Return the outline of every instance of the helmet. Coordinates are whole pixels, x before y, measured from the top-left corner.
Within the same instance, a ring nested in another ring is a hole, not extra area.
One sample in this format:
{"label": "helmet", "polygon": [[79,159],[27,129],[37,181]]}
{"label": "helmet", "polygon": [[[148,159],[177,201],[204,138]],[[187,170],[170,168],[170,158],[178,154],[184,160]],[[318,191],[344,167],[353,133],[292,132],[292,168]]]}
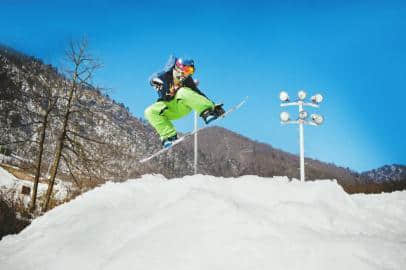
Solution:
{"label": "helmet", "polygon": [[175,64],[175,69],[177,69],[177,71],[182,73],[183,76],[189,76],[193,74],[195,70],[194,65],[194,61],[191,59],[187,59],[177,58]]}

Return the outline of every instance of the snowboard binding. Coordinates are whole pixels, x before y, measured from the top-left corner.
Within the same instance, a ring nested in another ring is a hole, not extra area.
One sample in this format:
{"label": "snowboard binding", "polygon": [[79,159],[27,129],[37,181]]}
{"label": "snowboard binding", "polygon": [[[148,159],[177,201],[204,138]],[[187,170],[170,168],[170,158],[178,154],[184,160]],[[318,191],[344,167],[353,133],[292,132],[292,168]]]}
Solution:
{"label": "snowboard binding", "polygon": [[201,117],[202,117],[205,123],[205,124],[209,124],[211,122],[215,120],[219,117],[225,113],[225,110],[222,108],[223,104],[216,104],[213,109],[208,109],[201,113]]}
{"label": "snowboard binding", "polygon": [[177,134],[174,135],[168,138],[163,140],[162,143],[163,148],[168,148],[172,146],[173,142],[177,140],[178,138]]}

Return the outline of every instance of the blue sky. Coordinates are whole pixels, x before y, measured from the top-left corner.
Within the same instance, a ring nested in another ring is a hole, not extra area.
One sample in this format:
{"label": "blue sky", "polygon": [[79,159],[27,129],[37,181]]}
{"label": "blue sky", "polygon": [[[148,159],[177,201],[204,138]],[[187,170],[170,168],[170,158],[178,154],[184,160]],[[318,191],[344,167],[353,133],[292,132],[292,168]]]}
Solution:
{"label": "blue sky", "polygon": [[[319,92],[326,97],[319,110],[309,110],[324,115],[326,123],[319,127],[305,126],[305,156],[362,171],[393,163],[406,164],[406,131],[402,107],[406,98],[406,35],[406,4],[401,1],[188,1],[39,1],[22,1],[0,0],[0,42],[59,67],[69,40],[80,40],[84,35],[88,38],[91,52],[104,63],[104,68],[96,73],[94,83],[110,89],[110,96],[126,105],[136,117],[143,117],[144,108],[156,100],[156,94],[146,81],[150,74],[161,69],[170,54],[189,57],[195,60],[197,70],[194,77],[200,80],[200,87],[212,100],[225,102],[225,107],[233,105],[248,95],[250,99],[245,106],[218,124],[253,139],[294,154],[299,152],[297,125],[282,126],[279,121],[280,105],[278,97],[280,90],[284,89],[293,97],[301,89],[305,89],[310,95]],[[174,123],[180,131],[187,131],[193,128],[192,115]],[[288,111],[297,116],[294,108]]]}

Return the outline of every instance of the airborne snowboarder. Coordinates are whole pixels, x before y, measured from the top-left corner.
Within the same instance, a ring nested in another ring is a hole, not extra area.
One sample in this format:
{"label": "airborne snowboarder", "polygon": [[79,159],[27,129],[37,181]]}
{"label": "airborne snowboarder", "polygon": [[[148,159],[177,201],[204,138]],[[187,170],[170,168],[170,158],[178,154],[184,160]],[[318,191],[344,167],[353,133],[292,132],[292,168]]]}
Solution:
{"label": "airborne snowboarder", "polygon": [[201,116],[206,124],[207,124],[224,114],[223,104],[216,104],[212,101],[198,89],[196,81],[192,77],[195,70],[194,61],[190,59],[184,59],[171,56],[168,61],[163,71],[153,74],[150,78],[150,84],[157,92],[159,97],[157,101],[145,109],[145,117],[156,130],[160,137],[164,148],[170,147],[173,142],[177,140],[177,132],[171,121],[182,118],[194,110]]}

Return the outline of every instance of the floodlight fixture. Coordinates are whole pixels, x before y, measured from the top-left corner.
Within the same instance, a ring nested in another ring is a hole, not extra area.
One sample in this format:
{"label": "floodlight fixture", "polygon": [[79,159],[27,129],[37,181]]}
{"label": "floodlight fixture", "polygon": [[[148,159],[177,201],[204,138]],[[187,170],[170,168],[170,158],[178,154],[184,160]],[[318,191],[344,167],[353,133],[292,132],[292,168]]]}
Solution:
{"label": "floodlight fixture", "polygon": [[302,110],[302,111],[299,112],[299,118],[302,120],[307,120],[305,119],[309,116],[308,115],[307,111]]}
{"label": "floodlight fixture", "polygon": [[286,91],[280,91],[279,97],[282,102],[280,105],[282,107],[294,106],[298,106],[299,112],[299,118],[293,122],[290,118],[289,113],[284,111],[280,113],[280,119],[282,124],[299,124],[299,134],[300,156],[300,177],[301,181],[305,181],[305,177],[304,148],[304,125],[309,125],[316,126],[321,125],[324,121],[324,117],[315,113],[310,115],[311,122],[308,118],[309,114],[304,109],[305,106],[316,108],[320,108],[318,104],[323,101],[323,96],[320,94],[316,94],[310,97],[311,102],[306,101],[307,94],[304,90],[300,90],[297,95],[299,99],[294,102],[289,102],[289,97]]}
{"label": "floodlight fixture", "polygon": [[321,94],[317,94],[311,97],[312,102],[318,104],[322,102],[323,100],[323,96]]}
{"label": "floodlight fixture", "polygon": [[316,114],[312,114],[311,117],[312,120],[315,124],[320,125],[324,122],[324,117],[321,115]]}
{"label": "floodlight fixture", "polygon": [[279,95],[279,97],[282,102],[286,102],[289,101],[289,96],[287,92],[285,91],[281,91]]}
{"label": "floodlight fixture", "polygon": [[306,92],[303,90],[301,90],[298,92],[298,96],[299,100],[303,100],[302,101],[306,98]]}
{"label": "floodlight fixture", "polygon": [[290,120],[290,116],[289,113],[284,111],[285,112],[281,112],[280,115],[280,120],[283,122],[287,122]]}

